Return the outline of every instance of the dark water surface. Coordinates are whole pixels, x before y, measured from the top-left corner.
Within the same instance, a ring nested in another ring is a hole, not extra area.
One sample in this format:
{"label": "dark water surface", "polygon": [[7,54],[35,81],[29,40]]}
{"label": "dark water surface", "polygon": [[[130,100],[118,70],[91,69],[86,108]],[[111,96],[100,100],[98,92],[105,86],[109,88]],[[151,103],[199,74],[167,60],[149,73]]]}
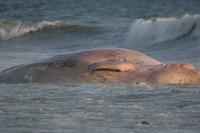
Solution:
{"label": "dark water surface", "polygon": [[[57,55],[67,53],[72,51],[106,47],[117,47],[137,50],[153,57],[165,63],[191,63],[200,67],[200,0],[104,0],[5,0],[0,0],[0,71],[7,68],[15,65],[33,62]],[[4,133],[51,132],[67,132],[71,133],[84,132],[111,132],[120,133],[124,132],[153,133],[157,132],[166,133],[199,133],[200,129],[200,88],[185,87],[174,87],[139,85],[73,85],[69,86],[63,85],[19,84],[0,84],[0,132]]]}

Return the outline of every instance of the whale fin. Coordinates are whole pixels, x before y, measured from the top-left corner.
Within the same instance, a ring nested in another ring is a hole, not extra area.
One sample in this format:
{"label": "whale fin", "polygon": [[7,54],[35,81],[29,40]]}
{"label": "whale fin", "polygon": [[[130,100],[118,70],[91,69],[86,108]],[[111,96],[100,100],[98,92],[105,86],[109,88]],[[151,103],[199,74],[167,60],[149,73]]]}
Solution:
{"label": "whale fin", "polygon": [[97,71],[104,70],[111,71],[126,72],[133,70],[135,67],[135,65],[133,63],[126,61],[110,60],[106,61],[103,61],[91,64],[88,66],[88,70],[91,71]]}

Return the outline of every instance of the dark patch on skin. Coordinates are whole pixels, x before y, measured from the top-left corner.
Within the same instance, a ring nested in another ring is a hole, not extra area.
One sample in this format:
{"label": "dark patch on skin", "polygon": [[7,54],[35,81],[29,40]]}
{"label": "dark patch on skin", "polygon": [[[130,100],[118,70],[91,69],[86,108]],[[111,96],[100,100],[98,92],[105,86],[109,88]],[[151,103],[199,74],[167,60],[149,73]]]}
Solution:
{"label": "dark patch on skin", "polygon": [[50,62],[46,64],[49,66],[47,67],[51,67],[55,65],[55,63],[54,62]]}
{"label": "dark patch on skin", "polygon": [[48,67],[70,67],[71,68],[76,66],[77,65],[77,61],[74,59],[69,59],[65,60],[57,62],[49,62],[47,63]]}
{"label": "dark patch on skin", "polygon": [[73,59],[68,59],[64,61],[63,66],[66,67],[75,67],[77,65],[77,61]]}

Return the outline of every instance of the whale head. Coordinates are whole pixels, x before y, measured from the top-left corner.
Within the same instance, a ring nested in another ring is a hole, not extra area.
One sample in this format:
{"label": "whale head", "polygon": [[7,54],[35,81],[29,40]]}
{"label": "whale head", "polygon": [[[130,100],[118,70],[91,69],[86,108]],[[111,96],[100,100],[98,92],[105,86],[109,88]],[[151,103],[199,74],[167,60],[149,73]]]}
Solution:
{"label": "whale head", "polygon": [[164,64],[160,65],[161,68],[155,72],[154,71],[151,75],[153,78],[155,83],[159,84],[176,85],[200,85],[200,70],[198,68],[191,64]]}

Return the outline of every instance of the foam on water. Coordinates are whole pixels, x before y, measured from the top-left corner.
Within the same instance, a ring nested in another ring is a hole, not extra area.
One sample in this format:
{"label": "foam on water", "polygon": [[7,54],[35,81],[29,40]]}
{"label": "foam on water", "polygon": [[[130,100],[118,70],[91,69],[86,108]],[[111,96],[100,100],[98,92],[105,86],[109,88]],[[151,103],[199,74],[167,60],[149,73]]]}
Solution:
{"label": "foam on water", "polygon": [[[79,24],[68,24],[62,21],[57,20],[55,21],[42,21],[35,24],[30,25],[20,22],[11,22],[4,20],[0,20],[0,40],[7,40],[22,36],[30,33],[40,31],[44,31],[50,29],[51,31],[51,28],[53,32],[58,31],[62,31],[73,32],[78,33],[87,32],[87,33],[96,31],[99,28],[97,27],[90,26]],[[46,32],[46,34],[49,34],[49,32]]]}
{"label": "foam on water", "polygon": [[191,15],[187,14],[181,17],[163,17],[148,19],[139,19],[135,20],[131,26],[128,36],[128,40],[130,43],[139,44],[149,44],[160,43],[168,41],[171,41],[179,39],[184,38],[191,35],[191,36],[198,37],[200,36],[200,15]]}
{"label": "foam on water", "polygon": [[0,24],[1,24],[0,31],[0,39],[3,40],[7,40],[17,37],[27,34],[31,32],[33,32],[44,29],[44,28],[53,27],[60,27],[64,25],[64,22],[60,21],[43,21],[41,22],[40,22],[34,25],[28,25],[21,23],[15,23],[17,24],[13,23],[13,24],[2,22]]}

